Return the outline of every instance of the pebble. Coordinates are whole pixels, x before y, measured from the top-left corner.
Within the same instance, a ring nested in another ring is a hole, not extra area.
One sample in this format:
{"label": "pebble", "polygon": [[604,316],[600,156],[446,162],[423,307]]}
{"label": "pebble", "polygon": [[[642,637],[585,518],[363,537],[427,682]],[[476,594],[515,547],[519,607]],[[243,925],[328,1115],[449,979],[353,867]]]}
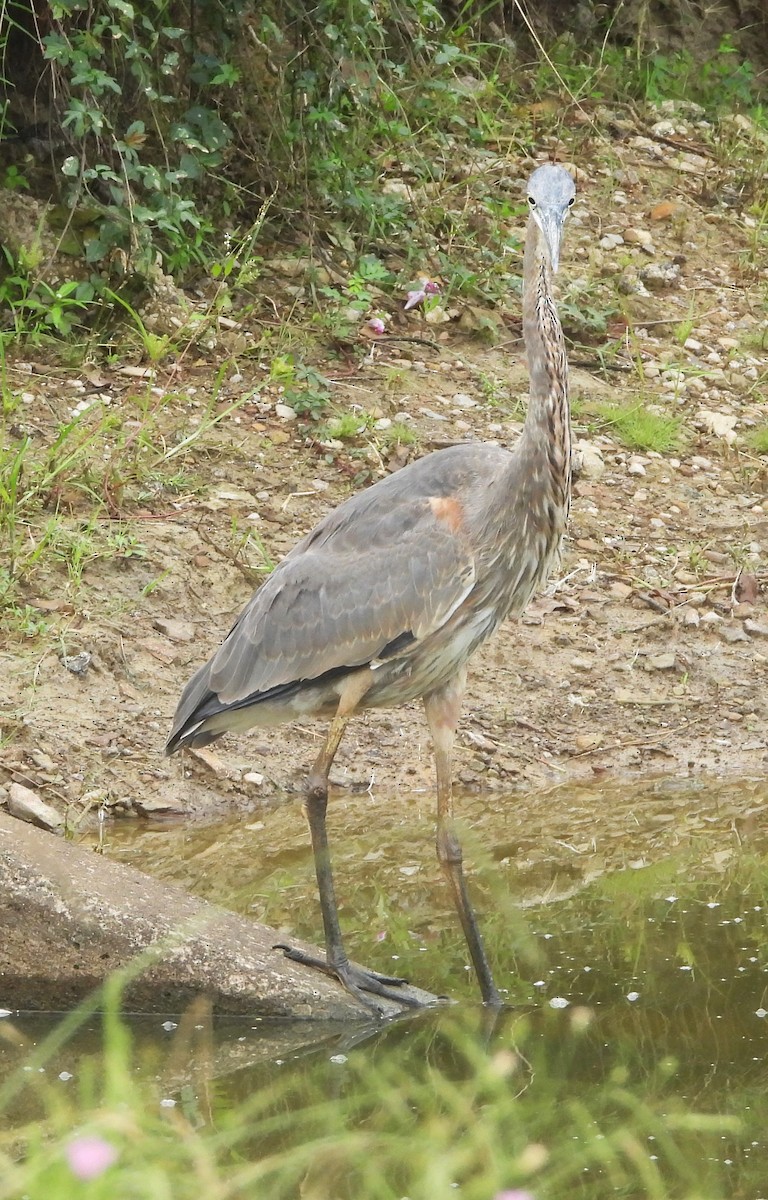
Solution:
{"label": "pebble", "polygon": [[731,644],[749,640],[748,635],[744,628],[738,625],[723,624],[717,631],[724,642]]}
{"label": "pebble", "polygon": [[707,396],[709,391],[706,381],[702,378],[697,376],[693,376],[687,378],[682,381],[682,387],[688,391],[692,391],[702,396]]}
{"label": "pebble", "polygon": [[683,614],[683,626],[697,628],[700,623],[700,617],[696,609],[687,606],[682,610]]}
{"label": "pebble", "polygon": [[172,641],[178,643],[188,643],[194,641],[196,636],[196,632],[194,626],[190,623],[174,619],[156,618],[153,623],[153,628],[162,633]]}
{"label": "pebble", "polygon": [[574,737],[574,745],[578,751],[583,752],[597,749],[604,743],[604,736],[600,733],[589,733],[585,734],[579,734]]}
{"label": "pebble", "polygon": [[262,786],[264,779],[264,774],[254,771],[249,771],[244,774],[243,781],[256,787]]}
{"label": "pebble", "polygon": [[[707,603],[707,598],[706,594],[697,592],[691,592],[688,597],[688,603],[692,606],[698,609],[705,607]],[[693,581],[695,584],[696,580]]]}
{"label": "pebble", "polygon": [[711,433],[715,436],[723,438],[728,444],[732,444],[736,439],[735,428],[738,420],[736,416],[704,409],[700,409],[696,415],[699,422]]}
{"label": "pebble", "polygon": [[628,227],[624,233],[624,238],[627,243],[639,244],[642,248],[652,247],[653,241],[652,236],[649,231],[640,228]]}
{"label": "pebble", "polygon": [[63,655],[61,658],[61,662],[67,670],[76,675],[84,675],[87,671],[92,661],[92,654],[87,651],[83,651],[73,656]]}
{"label": "pebble", "polygon": [[694,353],[700,353],[703,348],[703,344],[695,338],[689,337],[684,341],[684,349],[688,350]]}
{"label": "pebble", "polygon": [[624,244],[624,239],[621,235],[614,233],[604,235],[600,240],[599,243],[600,248],[607,250],[612,250],[619,246]]}
{"label": "pebble", "polygon": [[281,419],[287,421],[292,421],[297,419],[297,414],[295,410],[289,406],[282,403],[275,403],[275,414]]}
{"label": "pebble", "polygon": [[594,663],[591,660],[580,656],[574,656],[570,661],[570,666],[576,670],[587,671],[592,671]]}
{"label": "pebble", "polygon": [[463,409],[467,409],[477,407],[477,401],[467,394],[463,393],[456,393],[452,398],[452,403]]}
{"label": "pebble", "polygon": [[642,268],[638,275],[640,280],[649,290],[658,291],[674,286],[678,281],[680,276],[680,266],[676,263],[651,263]]}
{"label": "pebble", "polygon": [[34,748],[29,751],[28,757],[40,770],[47,771],[55,771],[55,764],[52,758],[45,752],[38,748]]}
{"label": "pebble", "polygon": [[635,461],[629,463],[627,470],[629,475],[638,476],[646,476],[646,470],[642,463]]}
{"label": "pebble", "polygon": [[703,471],[711,470],[713,465],[711,460],[702,456],[693,456],[690,461],[690,465],[697,470],[705,470]]}
{"label": "pebble", "polygon": [[56,809],[46,803],[36,792],[18,783],[11,783],[8,788],[8,811],[12,816],[52,832],[63,831],[64,821]]}
{"label": "pebble", "polygon": [[656,137],[675,137],[680,131],[677,124],[669,119],[656,122],[651,128],[652,134]]}
{"label": "pebble", "polygon": [[605,464],[602,452],[598,446],[588,441],[580,439],[575,444],[575,472],[587,479],[595,479],[601,477],[605,470]]}
{"label": "pebble", "polygon": [[742,602],[734,605],[731,611],[731,615],[735,618],[752,618],[754,611],[754,605],[748,602]]}
{"label": "pebble", "polygon": [[674,669],[676,665],[676,658],[674,652],[667,652],[657,655],[653,655],[648,658],[648,664],[653,670],[666,671]]}
{"label": "pebble", "polygon": [[744,622],[744,628],[747,634],[753,636],[764,637],[768,638],[768,624],[762,623],[748,618]]}

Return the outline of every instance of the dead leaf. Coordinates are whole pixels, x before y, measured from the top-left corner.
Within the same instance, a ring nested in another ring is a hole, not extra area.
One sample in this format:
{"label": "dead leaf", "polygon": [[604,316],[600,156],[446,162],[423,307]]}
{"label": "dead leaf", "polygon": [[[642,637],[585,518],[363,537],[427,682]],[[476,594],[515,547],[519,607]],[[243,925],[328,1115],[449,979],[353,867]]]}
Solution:
{"label": "dead leaf", "polygon": [[72,604],[63,600],[53,599],[33,598],[28,601],[31,607],[35,608],[42,612],[61,612],[69,614],[74,612],[74,608]]}
{"label": "dead leaf", "polygon": [[654,206],[648,214],[650,219],[656,221],[668,220],[678,211],[679,207],[676,203],[669,201],[664,201]]}
{"label": "dead leaf", "polygon": [[755,604],[760,592],[760,587],[759,582],[756,576],[752,574],[742,572],[739,577],[736,584],[736,598],[739,603]]}

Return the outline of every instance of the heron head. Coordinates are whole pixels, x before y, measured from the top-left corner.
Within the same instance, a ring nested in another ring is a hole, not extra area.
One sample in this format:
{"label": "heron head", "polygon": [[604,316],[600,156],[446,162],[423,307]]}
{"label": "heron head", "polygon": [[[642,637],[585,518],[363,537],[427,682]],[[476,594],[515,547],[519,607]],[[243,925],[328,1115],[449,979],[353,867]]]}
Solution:
{"label": "heron head", "polygon": [[535,170],[528,180],[527,191],[530,215],[540,229],[547,247],[553,271],[558,271],[560,246],[564,223],[575,198],[575,184],[569,173],[561,166],[554,164],[544,164]]}

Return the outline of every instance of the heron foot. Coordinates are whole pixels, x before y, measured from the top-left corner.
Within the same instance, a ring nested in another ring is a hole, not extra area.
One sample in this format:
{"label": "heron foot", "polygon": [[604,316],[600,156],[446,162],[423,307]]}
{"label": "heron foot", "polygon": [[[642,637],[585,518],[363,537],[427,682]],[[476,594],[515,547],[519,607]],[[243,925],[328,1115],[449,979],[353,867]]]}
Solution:
{"label": "heron foot", "polygon": [[397,990],[408,983],[404,978],[386,975],[359,967],[350,963],[346,960],[333,964],[284,944],[277,944],[272,948],[281,950],[290,960],[315,968],[335,978],[368,1009],[381,1016],[386,1011],[370,997],[379,996],[388,999],[402,1007],[420,1008],[425,1006],[423,1002],[408,994]]}

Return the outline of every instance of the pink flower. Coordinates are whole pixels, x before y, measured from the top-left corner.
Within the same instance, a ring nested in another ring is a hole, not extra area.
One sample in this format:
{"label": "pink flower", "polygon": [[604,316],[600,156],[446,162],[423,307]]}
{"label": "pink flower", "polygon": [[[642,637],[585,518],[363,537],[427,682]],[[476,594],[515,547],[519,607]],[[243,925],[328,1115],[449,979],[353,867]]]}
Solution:
{"label": "pink flower", "polygon": [[433,281],[425,278],[421,280],[421,285],[418,289],[412,290],[407,293],[407,299],[404,307],[405,311],[410,309],[423,302],[427,296],[438,294],[440,290],[439,285]]}
{"label": "pink flower", "polygon": [[118,1154],[117,1150],[112,1144],[97,1136],[82,1136],[68,1143],[65,1151],[68,1164],[74,1176],[79,1179],[85,1181],[93,1179],[101,1175],[116,1161]]}
{"label": "pink flower", "polygon": [[372,317],[367,321],[368,328],[377,334],[384,334],[386,331],[386,326],[383,320],[378,317]]}
{"label": "pink flower", "polygon": [[532,1194],[527,1191],[513,1189],[511,1190],[505,1190],[496,1194],[493,1200],[534,1200]]}

